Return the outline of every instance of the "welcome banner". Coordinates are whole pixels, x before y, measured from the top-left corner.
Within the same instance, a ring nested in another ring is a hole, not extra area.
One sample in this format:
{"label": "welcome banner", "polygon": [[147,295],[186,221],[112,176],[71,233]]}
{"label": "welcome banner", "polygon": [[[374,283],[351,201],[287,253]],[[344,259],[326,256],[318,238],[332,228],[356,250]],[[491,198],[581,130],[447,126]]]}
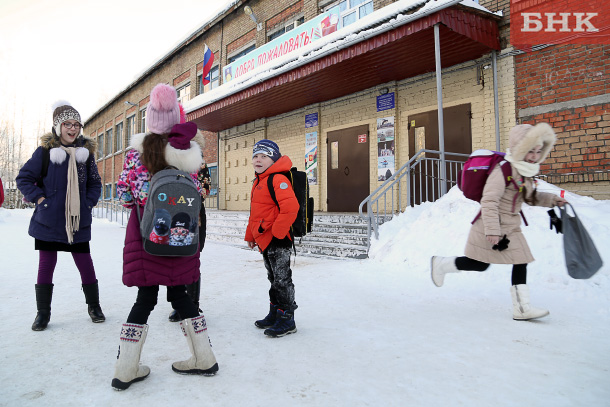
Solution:
{"label": "welcome banner", "polygon": [[223,73],[224,78],[223,83],[227,83],[259,67],[269,63],[283,56],[299,49],[336,31],[340,28],[339,5],[330,10],[301,25],[268,43],[243,56],[225,67]]}

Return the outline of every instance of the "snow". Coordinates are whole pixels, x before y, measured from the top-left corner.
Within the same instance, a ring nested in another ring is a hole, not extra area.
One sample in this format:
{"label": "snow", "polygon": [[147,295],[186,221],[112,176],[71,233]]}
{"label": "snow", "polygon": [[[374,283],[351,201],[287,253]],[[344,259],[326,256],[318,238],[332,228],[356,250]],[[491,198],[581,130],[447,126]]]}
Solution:
{"label": "snow", "polygon": [[[199,95],[184,103],[185,112],[189,113],[225,98],[240,91],[303,65],[387,31],[459,3],[467,7],[492,14],[489,10],[471,0],[401,0],[379,9],[359,20],[311,43],[261,66],[210,91]],[[422,7],[415,11],[416,7]]]}
{"label": "snow", "polygon": [[[430,255],[461,255],[471,221],[479,205],[467,200],[454,188],[440,200],[410,208],[381,227],[379,240],[373,242],[368,260],[337,260],[297,257],[293,270],[299,307],[295,314],[299,333],[278,339],[267,338],[252,323],[266,314],[268,285],[260,253],[208,241],[202,255],[202,305],[220,371],[215,377],[183,376],[171,371],[171,362],[188,358],[189,350],[177,324],[166,321],[170,308],[161,289],[158,305],[149,318],[149,334],[140,360],[152,369],[150,377],[119,393],[110,387],[118,345],[118,334],[138,291],[121,285],[122,247],[125,229],[104,219],[94,219],[91,247],[101,292],[101,304],[108,320],[98,325],[89,321],[77,271],[69,254],[60,253],[57,265],[50,327],[41,333],[30,330],[35,314],[34,287],[38,258],[26,229],[33,211],[0,209],[2,270],[0,274],[1,324],[0,406],[170,406],[174,405],[247,406],[581,406],[608,406],[610,371],[610,256],[606,247],[610,234],[610,202],[566,193],[602,254],[605,266],[589,280],[573,280],[567,276],[562,253],[562,236],[550,230],[545,208],[524,208],[530,226],[522,228],[537,260],[528,267],[532,304],[550,309],[550,316],[536,321],[518,322],[511,319],[510,266],[493,265],[485,273],[467,272],[448,275],[442,288],[434,287],[429,276]],[[555,186],[541,182],[539,189],[559,193]]]}

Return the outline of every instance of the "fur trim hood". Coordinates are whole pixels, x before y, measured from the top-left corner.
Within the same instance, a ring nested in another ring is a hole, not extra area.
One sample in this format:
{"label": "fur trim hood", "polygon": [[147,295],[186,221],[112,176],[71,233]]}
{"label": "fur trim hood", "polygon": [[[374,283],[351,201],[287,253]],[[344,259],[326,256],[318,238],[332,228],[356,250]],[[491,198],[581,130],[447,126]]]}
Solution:
{"label": "fur trim hood", "polygon": [[[95,157],[95,153],[97,150],[97,141],[88,137],[81,135],[75,139],[75,145],[78,147],[82,147],[86,148],[89,152],[89,154],[93,154]],[[47,133],[40,138],[40,145],[44,148],[49,150],[60,147],[61,145],[59,138],[55,136],[51,133]]]}
{"label": "fur trim hood", "polygon": [[543,162],[550,152],[556,141],[556,136],[551,126],[546,123],[540,123],[534,126],[527,124],[517,125],[510,130],[509,137],[509,146],[512,157],[517,161],[523,161],[528,152],[538,145],[542,146],[540,158],[537,163]]}
{"label": "fur trim hood", "polygon": [[[199,142],[195,141],[197,137],[202,137],[198,130],[198,133],[193,140],[190,141],[190,147],[186,150],[180,150],[173,147],[168,143],[165,148],[165,158],[168,164],[188,173],[197,173],[203,162],[202,155],[202,151]],[[140,153],[143,151],[143,142],[149,133],[139,133],[132,136],[131,143],[132,147]]]}

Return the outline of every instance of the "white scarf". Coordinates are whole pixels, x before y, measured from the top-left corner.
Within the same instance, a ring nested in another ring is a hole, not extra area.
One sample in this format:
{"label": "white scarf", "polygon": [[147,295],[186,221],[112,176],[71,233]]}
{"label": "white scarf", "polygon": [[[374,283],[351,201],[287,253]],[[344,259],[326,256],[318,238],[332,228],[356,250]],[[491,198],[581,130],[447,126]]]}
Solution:
{"label": "white scarf", "polygon": [[67,188],[65,204],[66,231],[69,244],[72,244],[73,240],[73,234],[79,230],[80,216],[80,200],[78,174],[76,159],[76,148],[67,148],[61,145],[61,149],[67,153],[69,157],[67,176]]}
{"label": "white scarf", "polygon": [[504,157],[506,161],[510,162],[517,170],[519,174],[525,177],[532,177],[538,174],[540,169],[540,163],[529,163],[521,160],[517,160],[513,158],[509,149],[508,148],[505,157]]}

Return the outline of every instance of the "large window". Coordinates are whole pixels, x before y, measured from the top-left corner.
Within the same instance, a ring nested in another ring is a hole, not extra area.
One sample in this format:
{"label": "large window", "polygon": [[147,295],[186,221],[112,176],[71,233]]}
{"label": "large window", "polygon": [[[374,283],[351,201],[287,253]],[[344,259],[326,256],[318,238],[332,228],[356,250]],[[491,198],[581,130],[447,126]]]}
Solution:
{"label": "large window", "polygon": [[287,32],[304,23],[304,16],[299,16],[286,21],[276,30],[272,31],[268,36],[268,42],[271,41]]}
{"label": "large window", "polygon": [[121,151],[123,148],[123,122],[121,122],[116,125],[115,130],[115,134],[116,146],[115,151]]}
{"label": "large window", "polygon": [[144,109],[140,111],[141,118],[140,121],[140,132],[144,133],[145,132],[147,131],[146,126],[146,109]]}
{"label": "large window", "polygon": [[233,62],[243,56],[256,49],[256,44],[253,44],[236,53],[229,56],[228,60],[228,64],[232,63]]}
{"label": "large window", "polygon": [[97,159],[99,159],[103,158],[103,149],[104,145],[103,140],[103,134],[99,134],[97,137]]}
{"label": "large window", "polygon": [[190,100],[190,83],[187,83],[187,84],[177,89],[178,101],[182,104]]}
{"label": "large window", "polygon": [[324,7],[324,11],[327,11],[336,6],[339,5],[340,7],[339,11],[342,24],[343,27],[353,23],[374,11],[373,6],[373,0],[341,0]]}
{"label": "large window", "polygon": [[131,138],[136,132],[136,125],[135,118],[136,120],[136,116],[135,114],[127,118],[127,123],[126,134],[127,138],[126,141],[126,145],[129,146],[131,145]]}
{"label": "large window", "polygon": [[198,81],[197,90],[197,94],[201,94],[215,88],[219,86],[220,83],[219,78],[219,65],[215,65],[217,66],[213,66],[210,72],[210,78],[211,80],[209,84],[203,85],[203,75],[199,74],[197,77]]}
{"label": "large window", "polygon": [[109,183],[104,185],[104,199],[107,200],[108,200],[112,198],[112,188],[113,184],[111,183]]}
{"label": "large window", "polygon": [[113,132],[112,128],[106,131],[105,143],[105,155],[107,156],[112,154],[114,152],[112,151],[113,145]]}

